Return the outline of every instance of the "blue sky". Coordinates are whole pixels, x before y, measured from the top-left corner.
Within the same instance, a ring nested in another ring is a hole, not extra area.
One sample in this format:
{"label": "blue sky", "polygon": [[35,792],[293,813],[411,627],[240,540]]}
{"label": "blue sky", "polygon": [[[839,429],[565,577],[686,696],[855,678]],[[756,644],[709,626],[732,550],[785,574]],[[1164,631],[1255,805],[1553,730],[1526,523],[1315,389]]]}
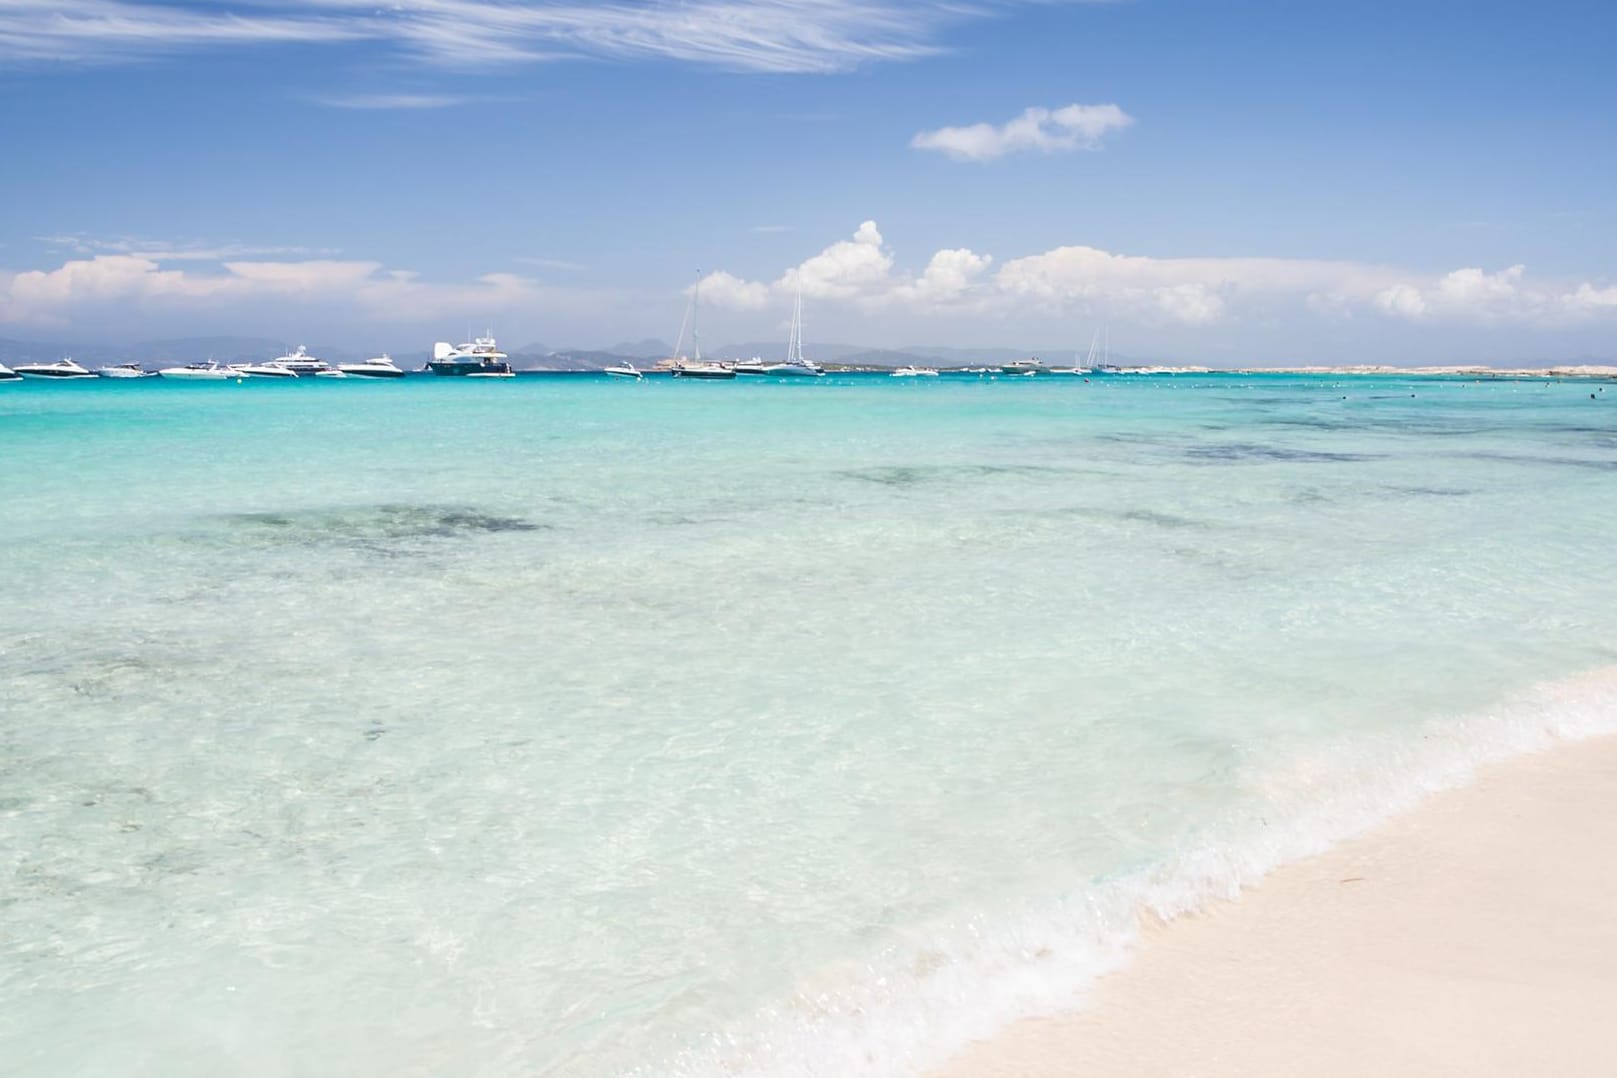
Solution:
{"label": "blue sky", "polygon": [[507,343],[583,347],[676,333],[689,284],[701,270],[706,340],[783,339],[794,293],[803,291],[809,341],[1083,348],[1102,323],[1120,353],[1206,363],[1617,360],[1617,86],[1606,54],[1617,33],[1613,5],[1592,2],[1148,0],[948,3],[826,0],[577,3],[405,0],[382,6],[349,0],[0,0],[0,336],[88,341],[231,333],[404,351],[489,326]]}

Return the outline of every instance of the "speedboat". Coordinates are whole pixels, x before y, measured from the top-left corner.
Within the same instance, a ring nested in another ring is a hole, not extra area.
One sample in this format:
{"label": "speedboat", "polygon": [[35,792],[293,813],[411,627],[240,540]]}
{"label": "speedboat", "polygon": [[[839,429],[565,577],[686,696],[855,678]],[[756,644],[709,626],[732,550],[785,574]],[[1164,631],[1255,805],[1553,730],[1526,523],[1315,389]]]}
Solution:
{"label": "speedboat", "polygon": [[21,376],[9,368],[0,363],[0,382],[18,382],[22,380]]}
{"label": "speedboat", "polygon": [[1048,369],[1037,356],[1026,360],[1021,360],[1002,365],[1000,369],[1001,373],[1009,375],[1034,375],[1048,371]]}
{"label": "speedboat", "polygon": [[711,362],[677,363],[672,369],[673,377],[710,380],[733,379],[738,375],[734,368]]}
{"label": "speedboat", "polygon": [[259,378],[267,378],[294,379],[298,377],[297,373],[278,361],[271,361],[266,363],[235,364],[229,365],[231,369],[244,376]]}
{"label": "speedboat", "polygon": [[124,379],[153,377],[155,373],[146,370],[136,363],[125,363],[104,366],[97,369],[96,374],[101,378]]}
{"label": "speedboat", "polygon": [[52,363],[32,364],[23,364],[15,368],[15,373],[24,378],[63,380],[93,378],[95,375],[68,357]]}
{"label": "speedboat", "polygon": [[283,367],[298,376],[311,375],[331,368],[327,362],[309,355],[304,345],[299,345],[292,351],[272,361],[269,365]]}
{"label": "speedboat", "polygon": [[891,377],[936,377],[940,374],[936,369],[914,365],[906,365],[895,368],[891,373]]}
{"label": "speedboat", "polygon": [[314,377],[336,379],[347,378],[348,376],[341,368],[329,367],[326,369],[314,372]]}
{"label": "speedboat", "polygon": [[384,353],[382,355],[368,359],[360,363],[341,364],[338,369],[342,374],[371,378],[401,378],[406,373],[395,365],[388,354]]}
{"label": "speedboat", "polygon": [[239,380],[246,376],[229,367],[210,360],[202,363],[194,363],[182,366],[161,369],[158,373],[165,378],[188,380],[207,380],[216,381]]}
{"label": "speedboat", "polygon": [[427,365],[434,374],[456,376],[508,377],[514,374],[507,360],[507,355],[498,349],[495,339],[490,334],[457,347],[442,341],[434,343],[433,358]]}
{"label": "speedboat", "polygon": [[642,378],[642,373],[630,363],[604,367],[602,372],[611,377],[628,378],[638,380]]}

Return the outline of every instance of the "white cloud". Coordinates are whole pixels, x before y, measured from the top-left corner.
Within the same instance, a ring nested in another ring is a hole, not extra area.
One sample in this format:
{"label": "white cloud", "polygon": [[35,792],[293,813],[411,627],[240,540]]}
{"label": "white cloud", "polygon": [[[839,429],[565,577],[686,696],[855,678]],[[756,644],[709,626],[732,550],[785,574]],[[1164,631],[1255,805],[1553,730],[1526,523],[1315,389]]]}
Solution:
{"label": "white cloud", "polygon": [[778,283],[783,291],[799,291],[810,298],[834,298],[847,299],[876,294],[882,290],[893,265],[893,260],[874,221],[867,220],[860,225],[852,239],[834,243],[796,267],[787,271]]}
{"label": "white cloud", "polygon": [[372,93],[368,94],[336,95],[314,98],[315,102],[329,107],[352,110],[426,110],[452,107],[468,103],[474,99],[462,96],[436,94],[404,93]]}
{"label": "white cloud", "polygon": [[753,310],[763,308],[769,300],[769,287],[761,283],[745,281],[727,272],[718,271],[701,278],[696,287],[704,301],[719,306],[739,310]]}
{"label": "white cloud", "polygon": [[1002,318],[1037,313],[1061,317],[1076,313],[1126,316],[1145,323],[1200,326],[1258,316],[1292,305],[1314,315],[1341,319],[1360,311],[1405,320],[1460,325],[1514,324],[1544,326],[1617,315],[1617,286],[1530,280],[1522,265],[1491,273],[1471,267],[1436,276],[1388,266],[1344,261],[1241,257],[1167,258],[1120,254],[1086,246],[1065,246],[1007,260],[996,269],[993,257],[964,248],[937,250],[918,275],[900,268],[874,221],[865,221],[850,239],[836,242],[769,282],[746,281],[723,272],[711,276],[717,287],[702,293],[716,304],[747,310],[787,301],[800,285],[805,297],[842,302],[862,310]]}
{"label": "white cloud", "polygon": [[[1166,329],[1232,325],[1250,332],[1285,315],[1340,321],[1358,316],[1447,329],[1514,327],[1526,330],[1617,326],[1617,286],[1607,282],[1536,278],[1520,265],[1492,271],[1472,266],[1438,274],[1349,261],[1236,257],[1160,257],[1122,254],[1076,244],[1003,260],[963,247],[933,251],[917,271],[903,266],[874,221],[864,221],[853,233],[767,279],[751,280],[721,269],[700,280],[703,303],[742,312],[786,312],[795,293],[826,307],[894,323],[914,318],[933,326],[940,320],[1019,321],[1113,318]],[[345,324],[412,324],[491,317],[585,320],[623,316],[618,294],[576,287],[558,287],[515,273],[491,273],[460,281],[426,280],[414,272],[362,259],[253,257],[246,246],[162,244],[134,239],[96,241],[74,236],[55,239],[90,251],[51,268],[0,274],[0,324],[89,326],[118,320],[175,321],[213,315],[275,321],[322,312]]]}
{"label": "white cloud", "polygon": [[66,325],[75,316],[117,308],[160,309],[180,314],[269,301],[279,306],[339,308],[372,320],[398,319],[416,322],[437,317],[517,309],[555,298],[557,291],[517,274],[487,273],[470,282],[426,282],[410,271],[384,269],[380,262],[356,260],[228,261],[215,273],[165,267],[153,258],[130,254],[99,254],[89,258],[69,260],[54,270],[33,270],[0,277],[0,324]]}
{"label": "white cloud", "polygon": [[1018,117],[1000,126],[984,123],[955,127],[947,127],[915,134],[910,143],[912,148],[939,151],[956,160],[984,162],[1018,151],[1037,151],[1045,153],[1096,149],[1106,135],[1132,125],[1135,120],[1115,104],[1087,105],[1073,104],[1062,108],[1029,107]]}
{"label": "white cloud", "polygon": [[825,72],[845,70],[867,62],[908,60],[940,52],[933,40],[945,26],[1019,5],[1026,0],[988,0],[969,6],[946,0],[627,0],[606,4],[563,0],[511,3],[500,0],[393,0],[385,5],[363,0],[260,0],[244,15],[156,0],[8,0],[0,6],[0,59],[46,62],[95,62],[182,52],[199,48],[268,43],[384,42],[435,64],[462,67],[584,56],[669,59],[736,70],[779,72]]}
{"label": "white cloud", "polygon": [[39,242],[81,254],[127,254],[156,261],[223,261],[231,259],[271,256],[282,258],[328,257],[340,253],[335,249],[288,245],[215,244],[204,241],[179,242],[128,237],[105,239],[75,233],[33,237]]}

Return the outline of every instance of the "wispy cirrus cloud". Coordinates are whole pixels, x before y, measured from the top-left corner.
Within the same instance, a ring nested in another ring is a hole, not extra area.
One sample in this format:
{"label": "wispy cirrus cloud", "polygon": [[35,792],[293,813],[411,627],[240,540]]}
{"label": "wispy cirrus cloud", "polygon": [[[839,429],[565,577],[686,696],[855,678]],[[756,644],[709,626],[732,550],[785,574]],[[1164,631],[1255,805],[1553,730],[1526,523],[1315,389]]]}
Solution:
{"label": "wispy cirrus cloud", "polygon": [[1136,121],[1116,104],[1074,104],[1059,108],[1029,107],[1013,120],[998,126],[986,123],[945,127],[916,134],[911,141],[912,148],[937,151],[957,160],[979,162],[991,160],[1016,152],[1033,151],[1046,153],[1097,149],[1105,136],[1131,126]]}
{"label": "wispy cirrus cloud", "polygon": [[912,60],[942,51],[937,39],[947,27],[1021,6],[1028,0],[982,0],[970,5],[948,0],[630,0],[600,4],[546,0],[520,4],[497,0],[393,0],[384,6],[358,0],[263,0],[236,14],[168,0],[7,0],[0,4],[0,59],[41,62],[103,62],[184,52],[198,48],[263,44],[373,42],[446,66],[487,65],[582,57],[672,60],[735,70],[808,73],[841,71],[872,62]]}
{"label": "wispy cirrus cloud", "polygon": [[80,232],[33,237],[35,241],[53,247],[84,255],[112,254],[127,255],[160,261],[224,261],[234,259],[261,257],[294,258],[329,258],[340,253],[339,249],[288,245],[219,244],[201,240],[180,242],[127,236],[113,238],[93,237]]}
{"label": "wispy cirrus cloud", "polygon": [[369,93],[320,96],[311,99],[317,104],[339,109],[356,110],[427,110],[453,107],[469,103],[477,99],[456,95],[413,93]]}

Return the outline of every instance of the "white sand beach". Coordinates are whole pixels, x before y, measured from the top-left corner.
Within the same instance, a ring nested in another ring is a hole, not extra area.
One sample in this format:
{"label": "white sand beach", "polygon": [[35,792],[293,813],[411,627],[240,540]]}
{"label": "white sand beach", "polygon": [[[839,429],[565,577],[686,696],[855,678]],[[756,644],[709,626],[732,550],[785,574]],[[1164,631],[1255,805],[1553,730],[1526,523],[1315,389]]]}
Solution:
{"label": "white sand beach", "polygon": [[1617,749],[1617,737],[1571,743],[1483,770],[1470,786],[1439,795],[1367,836],[1276,872],[1237,900],[1147,931],[1130,966],[1097,984],[1086,1009],[1073,1015],[1024,1022],[962,1053],[937,1078],[1072,1076],[1433,1076],[1610,1075],[1617,1072]]}

